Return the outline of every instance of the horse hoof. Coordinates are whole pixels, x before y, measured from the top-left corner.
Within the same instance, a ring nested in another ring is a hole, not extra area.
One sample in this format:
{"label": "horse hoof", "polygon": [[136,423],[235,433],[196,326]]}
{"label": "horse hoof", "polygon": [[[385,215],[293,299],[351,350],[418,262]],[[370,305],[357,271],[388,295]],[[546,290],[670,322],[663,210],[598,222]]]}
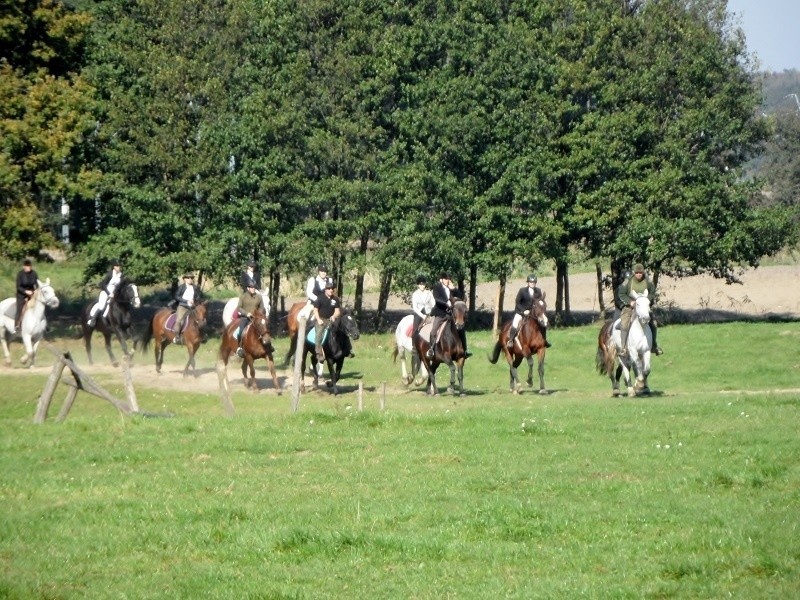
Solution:
{"label": "horse hoof", "polygon": [[21,359],[21,363],[24,365],[27,364],[30,359],[28,355],[24,355]]}
{"label": "horse hoof", "polygon": [[619,397],[621,394],[620,390],[616,389],[612,391],[612,397]]}
{"label": "horse hoof", "polygon": [[112,366],[116,368],[119,367],[119,362],[115,361],[113,363],[112,361]]}

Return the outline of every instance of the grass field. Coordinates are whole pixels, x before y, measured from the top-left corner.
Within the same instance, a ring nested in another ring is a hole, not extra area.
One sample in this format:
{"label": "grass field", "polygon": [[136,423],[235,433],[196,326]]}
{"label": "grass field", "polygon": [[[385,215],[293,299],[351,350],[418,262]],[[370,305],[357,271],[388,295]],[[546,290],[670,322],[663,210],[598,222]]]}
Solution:
{"label": "grass field", "polygon": [[[466,397],[431,397],[399,385],[399,368],[390,362],[390,335],[363,336],[356,344],[357,357],[345,365],[347,393],[335,398],[323,392],[304,394],[298,414],[291,414],[289,394],[277,395],[266,382],[258,395],[243,391],[236,366],[230,370],[237,416],[226,418],[214,389],[182,393],[177,370],[186,358],[180,349],[167,350],[168,373],[156,379],[150,354],[137,357],[137,395],[142,409],[175,414],[172,418],[122,418],[110,404],[81,393],[65,423],[31,424],[37,400],[49,372],[50,355],[43,351],[36,370],[0,369],[0,501],[0,598],[624,598],[790,598],[800,594],[800,350],[800,322],[673,326],[663,328],[660,339],[668,354],[654,360],[650,398],[610,398],[610,383],[593,371],[597,326],[552,330],[546,377],[549,395],[507,393],[508,368],[484,360],[492,344],[488,332],[469,335],[474,353],[465,370]],[[211,379],[217,342],[211,339],[199,356],[200,380]],[[97,380],[123,398],[118,373],[98,367]],[[85,356],[75,340],[55,340],[81,362]],[[355,387],[360,379],[365,390],[365,411],[357,411]],[[386,411],[377,410],[385,381]],[[286,339],[278,339],[279,355],[286,350]],[[257,377],[267,379],[262,362]]]}

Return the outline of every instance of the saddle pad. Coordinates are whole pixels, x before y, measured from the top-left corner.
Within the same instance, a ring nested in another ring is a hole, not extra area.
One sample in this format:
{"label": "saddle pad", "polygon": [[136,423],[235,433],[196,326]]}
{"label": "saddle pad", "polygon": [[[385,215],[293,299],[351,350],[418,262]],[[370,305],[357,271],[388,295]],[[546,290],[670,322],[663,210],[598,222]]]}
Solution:
{"label": "saddle pad", "polygon": [[412,337],[414,329],[414,325],[413,320],[412,321],[407,328],[405,332],[406,337]]}
{"label": "saddle pad", "polygon": [[5,310],[4,316],[13,321],[15,319],[16,313],[16,305],[15,303],[11,303],[6,308],[6,312]]}
{"label": "saddle pad", "polygon": [[[306,336],[306,340],[311,344],[315,344],[316,335],[315,334],[316,332],[314,327],[311,327],[308,332]],[[323,345],[327,338],[328,328],[323,329],[323,336],[322,341]]]}
{"label": "saddle pad", "polygon": [[[425,341],[430,340],[430,335],[433,324],[432,322],[428,322],[421,327],[419,334]],[[444,330],[448,323],[447,320],[443,320],[436,335],[435,342],[439,341]]]}
{"label": "saddle pad", "polygon": [[165,323],[165,328],[170,330],[174,330],[175,320],[176,322],[176,316],[177,316],[175,312],[174,312],[170,314]]}

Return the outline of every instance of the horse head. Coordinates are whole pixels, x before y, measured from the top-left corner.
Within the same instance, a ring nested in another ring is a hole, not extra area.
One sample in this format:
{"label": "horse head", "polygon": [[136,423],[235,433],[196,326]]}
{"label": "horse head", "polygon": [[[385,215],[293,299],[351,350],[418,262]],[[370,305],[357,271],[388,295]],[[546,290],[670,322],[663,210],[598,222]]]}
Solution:
{"label": "horse head", "polygon": [[353,315],[351,310],[348,308],[342,311],[342,313],[337,321],[340,323],[339,327],[353,340],[358,340],[360,333],[356,320]]}
{"label": "horse head", "polygon": [[634,310],[635,310],[636,317],[642,325],[649,323],[651,317],[650,314],[650,301],[646,292],[636,297]]}
{"label": "horse head", "polygon": [[202,329],[206,325],[207,309],[207,302],[202,302],[193,309],[192,313],[198,328]]}
{"label": "horse head", "polygon": [[541,299],[534,300],[532,316],[538,323],[542,328],[546,328],[548,325],[548,318],[546,313],[547,307],[545,300],[545,295],[543,292]]}
{"label": "horse head", "polygon": [[52,308],[59,308],[60,302],[53,288],[50,283],[50,279],[48,278],[44,281],[38,280],[37,301],[42,302],[46,306]]}
{"label": "horse head", "polygon": [[266,345],[271,343],[271,337],[269,331],[266,312],[257,309],[252,315],[251,324],[254,328],[262,344],[266,346]]}
{"label": "horse head", "polygon": [[463,329],[466,323],[467,307],[466,303],[462,300],[458,300],[453,303],[452,310],[452,320],[458,330]]}
{"label": "horse head", "polygon": [[129,283],[126,288],[127,298],[130,304],[135,308],[140,308],[141,304],[141,300],[138,292],[138,288],[134,283]]}

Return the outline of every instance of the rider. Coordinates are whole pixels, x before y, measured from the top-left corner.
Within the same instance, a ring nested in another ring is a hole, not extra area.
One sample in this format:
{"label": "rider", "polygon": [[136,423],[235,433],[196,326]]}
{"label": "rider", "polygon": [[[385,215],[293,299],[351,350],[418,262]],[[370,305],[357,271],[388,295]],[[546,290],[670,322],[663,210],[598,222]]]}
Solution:
{"label": "rider", "polygon": [[251,282],[240,296],[237,308],[239,315],[238,343],[237,354],[240,358],[244,357],[243,345],[243,336],[244,330],[251,320],[255,311],[260,310],[265,312],[265,309],[262,296],[257,290],[255,286],[255,282]]}
{"label": "rider", "polygon": [[123,275],[121,267],[121,260],[115,259],[110,262],[110,270],[101,281],[99,286],[101,290],[97,301],[93,306],[90,312],[90,317],[88,320],[88,325],[93,328],[98,314],[102,314],[106,307],[109,300],[113,299],[116,289],[128,283],[127,278]]}
{"label": "rider", "polygon": [[[526,281],[527,285],[519,289],[515,299],[515,313],[509,333],[507,344],[507,348],[512,348],[523,317],[528,317],[536,301],[544,298],[541,289],[535,286],[538,280],[536,274],[529,274]],[[540,327],[545,343],[545,347],[549,348],[553,345],[547,340],[546,333],[546,328]]]}
{"label": "rider", "polygon": [[26,258],[23,262],[22,268],[18,273],[16,279],[16,301],[15,330],[20,332],[21,318],[22,312],[25,305],[38,287],[38,276],[32,267],[32,261]]}
{"label": "rider", "polygon": [[183,322],[187,314],[191,310],[202,301],[202,292],[194,283],[194,276],[191,272],[183,275],[183,282],[178,288],[174,297],[177,303],[176,316],[175,322],[172,330],[175,335],[172,343],[179,344],[182,342],[180,334]]}
{"label": "rider", "polygon": [[[429,347],[426,353],[427,358],[433,358],[434,354],[435,341],[438,330],[442,323],[452,312],[454,290],[451,289],[451,279],[449,273],[442,271],[439,276],[439,281],[433,287],[432,293],[434,305],[430,312],[433,319],[429,342]],[[463,345],[465,358],[469,358],[472,354],[467,352],[466,333],[462,328],[458,333]]]}
{"label": "rider", "polygon": [[[646,276],[644,266],[640,263],[636,263],[633,268],[633,276],[625,280],[618,289],[617,307],[621,310],[621,356],[628,356],[627,342],[634,313],[635,298],[646,292],[651,303],[655,303],[655,285]],[[657,344],[657,324],[653,318],[649,321],[652,335],[653,350],[654,355],[662,355],[663,351]]]}
{"label": "rider", "polygon": [[257,264],[254,260],[249,260],[245,270],[242,274],[240,281],[243,293],[248,287],[251,283],[257,290],[261,289],[259,274],[255,271]]}
{"label": "rider", "polygon": [[430,313],[434,305],[434,301],[432,293],[427,287],[427,278],[421,275],[417,277],[417,288],[412,294],[411,299],[411,303],[413,314],[413,328],[414,332],[418,331],[421,325]]}
{"label": "rider", "polygon": [[314,304],[315,330],[315,350],[318,362],[324,361],[324,355],[322,347],[322,342],[325,329],[329,326],[331,322],[339,317],[341,313],[339,298],[334,294],[335,290],[335,286],[333,280],[328,280],[324,287],[324,291],[316,297]]}

